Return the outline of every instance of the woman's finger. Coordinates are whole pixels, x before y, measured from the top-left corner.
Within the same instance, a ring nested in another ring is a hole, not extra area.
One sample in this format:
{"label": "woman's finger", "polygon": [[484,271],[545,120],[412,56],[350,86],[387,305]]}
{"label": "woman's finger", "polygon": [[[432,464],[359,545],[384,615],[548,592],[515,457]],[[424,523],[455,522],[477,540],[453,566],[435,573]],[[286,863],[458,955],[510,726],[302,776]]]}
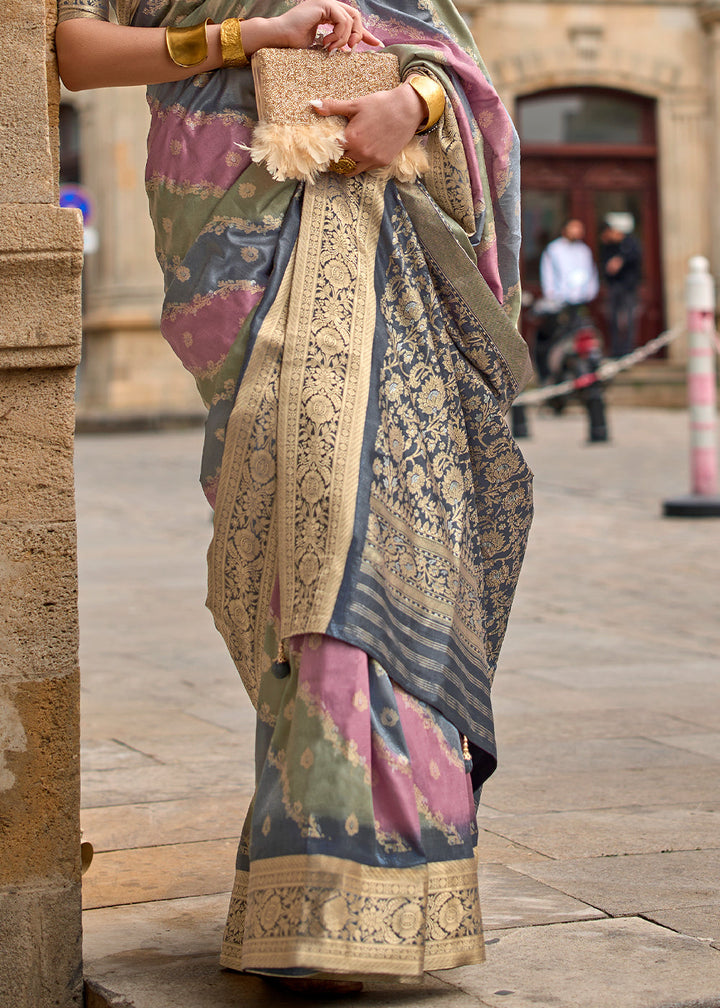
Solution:
{"label": "woman's finger", "polygon": [[328,10],[328,17],[333,26],[333,31],[325,37],[323,44],[328,51],[333,51],[346,45],[351,34],[355,26],[353,17],[351,15],[350,9],[341,4],[339,5],[332,5]]}
{"label": "woman's finger", "polygon": [[363,27],[362,32],[362,36],[361,40],[367,44],[374,46],[384,46],[383,41],[371,33],[367,28]]}
{"label": "woman's finger", "polygon": [[331,25],[331,30],[325,37],[324,44],[327,50],[331,52],[346,46],[352,48],[361,41],[373,46],[383,44],[364,28],[359,11],[338,0],[305,0],[284,13],[268,20],[280,27],[280,34],[276,43],[282,47],[303,48],[311,45],[319,29],[324,25]]}
{"label": "woman's finger", "polygon": [[358,106],[356,101],[345,101],[329,99],[315,99],[310,102],[311,107],[321,116],[331,116],[336,115],[345,117],[350,119],[357,114]]}
{"label": "woman's finger", "polygon": [[351,45],[356,44],[362,37],[363,28],[362,19],[359,12],[354,9],[350,9],[351,19],[350,30],[348,34],[347,44]]}
{"label": "woman's finger", "polygon": [[364,26],[359,11],[352,9],[350,10],[353,26],[348,41],[351,49],[361,41],[371,45],[382,45],[383,43]]}
{"label": "woman's finger", "polygon": [[352,49],[362,41],[363,41],[363,34],[362,30],[353,29],[348,39],[348,46]]}

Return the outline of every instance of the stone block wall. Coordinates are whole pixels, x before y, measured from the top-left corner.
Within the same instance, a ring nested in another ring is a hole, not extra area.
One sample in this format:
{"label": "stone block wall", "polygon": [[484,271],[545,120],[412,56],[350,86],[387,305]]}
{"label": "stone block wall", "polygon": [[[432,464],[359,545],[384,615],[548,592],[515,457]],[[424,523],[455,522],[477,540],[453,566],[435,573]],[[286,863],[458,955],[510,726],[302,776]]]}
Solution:
{"label": "stone block wall", "polygon": [[57,207],[56,130],[52,125],[59,94],[51,47],[55,0],[2,0],[0,18],[0,851],[0,1004],[21,1008],[68,1008],[82,1004],[79,800],[79,710],[76,539],[73,487],[74,374],[79,355],[82,230],[77,214]]}

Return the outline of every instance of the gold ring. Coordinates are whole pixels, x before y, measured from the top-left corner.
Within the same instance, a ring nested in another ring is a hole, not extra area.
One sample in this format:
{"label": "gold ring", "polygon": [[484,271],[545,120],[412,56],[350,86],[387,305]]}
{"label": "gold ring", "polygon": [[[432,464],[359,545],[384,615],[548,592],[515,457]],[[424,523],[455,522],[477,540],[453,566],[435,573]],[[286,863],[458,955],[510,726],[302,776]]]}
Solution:
{"label": "gold ring", "polygon": [[349,175],[357,169],[357,162],[345,154],[341,158],[329,165],[329,169],[334,172],[344,175]]}

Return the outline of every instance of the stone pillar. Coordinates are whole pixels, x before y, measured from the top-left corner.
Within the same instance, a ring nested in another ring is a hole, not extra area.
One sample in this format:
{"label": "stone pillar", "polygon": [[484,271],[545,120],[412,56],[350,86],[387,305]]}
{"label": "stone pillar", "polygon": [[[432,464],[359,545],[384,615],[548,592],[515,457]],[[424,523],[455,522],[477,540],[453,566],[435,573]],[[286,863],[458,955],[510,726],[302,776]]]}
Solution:
{"label": "stone pillar", "polygon": [[[696,254],[708,255],[711,242],[710,214],[707,197],[710,190],[707,99],[706,95],[680,92],[662,97],[659,106],[659,134],[661,190],[662,195],[661,220],[663,238],[663,265],[666,289],[667,321],[669,327],[684,326],[686,317],[685,278],[690,258]],[[678,340],[670,346],[669,355],[672,360],[683,361],[687,358],[687,342]]]}
{"label": "stone pillar", "polygon": [[57,207],[54,120],[58,97],[57,80],[48,42],[54,25],[54,0],[4,0],[0,6],[0,366],[0,600],[0,1000],[0,1004],[21,1008],[68,1008],[82,1004],[79,800],[79,718],[76,544],[73,484],[74,371],[79,355],[80,310],[81,228],[77,214]]}
{"label": "stone pillar", "polygon": [[[720,0],[702,0],[700,11],[702,20],[708,32],[710,49],[709,78],[712,89],[712,119],[709,133],[712,147],[711,156],[712,173],[711,177],[716,183],[720,175]],[[714,193],[709,210],[711,217],[712,236],[711,271],[716,278],[720,277],[720,207]]]}
{"label": "stone pillar", "polygon": [[83,362],[79,378],[78,411],[85,414],[202,415],[202,405],[193,378],[184,370],[158,331],[163,293],[163,276],[155,256],[153,231],[149,217],[144,175],[149,117],[144,87],[108,88],[84,94],[76,102],[80,116],[83,181],[95,198],[100,248],[86,262]]}

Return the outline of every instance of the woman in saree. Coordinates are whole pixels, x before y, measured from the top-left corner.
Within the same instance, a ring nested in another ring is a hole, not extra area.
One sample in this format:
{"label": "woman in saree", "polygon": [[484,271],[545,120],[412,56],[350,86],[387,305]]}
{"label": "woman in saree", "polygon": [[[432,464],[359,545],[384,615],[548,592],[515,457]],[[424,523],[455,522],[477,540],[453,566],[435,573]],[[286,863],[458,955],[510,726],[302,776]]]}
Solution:
{"label": "woman in saree", "polygon": [[[423,972],[482,961],[483,947],[477,879],[476,812],[481,786],[497,764],[490,691],[531,520],[530,475],[503,416],[531,372],[519,332],[517,138],[461,17],[448,0],[304,0],[118,0],[115,25],[103,0],[59,0],[58,53],[61,76],[70,88],[146,83],[151,114],[146,180],[165,286],[162,332],[196,380],[208,410],[201,482],[215,510],[207,600],[257,711],[256,791],[243,828],[221,959],[226,967],[282,978],[421,977]],[[399,60],[401,85],[349,102],[315,101],[316,114],[346,116],[343,157],[313,183],[276,180],[247,153],[257,115],[249,58],[261,47],[309,48],[323,25],[327,49],[386,46]],[[421,178],[401,183],[382,171],[419,131],[428,160]],[[210,19],[192,64],[180,67],[172,55],[176,29]]]}

